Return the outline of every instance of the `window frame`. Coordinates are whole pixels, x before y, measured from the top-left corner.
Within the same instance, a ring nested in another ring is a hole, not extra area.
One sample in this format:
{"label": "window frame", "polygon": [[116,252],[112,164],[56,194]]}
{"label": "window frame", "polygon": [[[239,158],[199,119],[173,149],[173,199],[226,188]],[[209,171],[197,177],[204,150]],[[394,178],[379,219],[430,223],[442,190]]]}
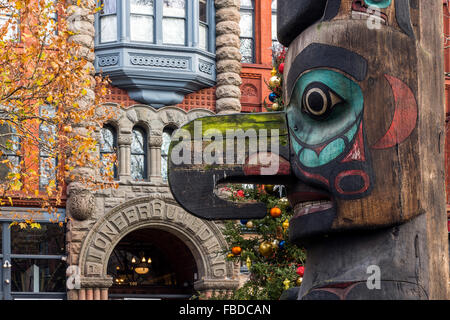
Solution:
{"label": "window frame", "polygon": [[[116,5],[114,13],[111,13],[107,14],[103,13],[103,9],[98,12],[98,39],[99,43],[104,44],[108,44],[116,42],[119,40],[119,36],[120,28],[119,30],[120,25],[119,21],[120,21],[118,0],[112,0],[110,1],[115,1]],[[102,26],[101,21],[103,17],[107,17],[110,16],[115,16],[116,18],[116,36],[115,40],[106,41],[102,41]],[[104,0],[98,2],[100,3],[98,4],[102,5],[104,1]]]}
{"label": "window frame", "polygon": [[[161,170],[160,174],[163,182],[167,182],[168,181],[168,167],[166,166],[167,171],[165,174],[165,175],[167,178],[167,179],[164,178],[163,171],[162,160],[164,159],[168,165],[169,150],[167,150],[167,154],[163,152],[164,137],[164,133],[165,133],[169,134],[170,140],[173,136],[173,135],[178,128],[174,126],[170,125],[166,125],[168,126],[165,126],[162,132],[162,142],[160,151],[161,163]],[[170,130],[170,134],[168,133]]]}
{"label": "window frame", "polygon": [[[132,133],[130,149],[130,175],[133,181],[148,181],[148,134],[146,129],[141,125],[135,125],[132,129]],[[142,180],[133,178],[132,162],[133,156],[143,156],[144,158],[143,162],[144,166],[143,174],[143,178]],[[134,139],[134,131],[138,131],[142,134],[143,138],[143,152],[141,153],[137,153],[133,152],[132,146]]]}
{"label": "window frame", "polygon": [[254,0],[250,0],[252,3],[252,8],[248,7],[243,7],[241,6],[239,11],[241,15],[243,13],[241,12],[247,13],[251,13],[252,19],[252,36],[250,37],[243,37],[240,33],[239,37],[240,41],[243,39],[247,39],[251,40],[252,44],[252,51],[251,62],[249,62],[243,61],[244,57],[242,54],[241,64],[255,64],[256,62],[256,46],[255,29],[256,25],[255,2]]}
{"label": "window frame", "polygon": [[[106,152],[102,151],[102,146],[100,143],[99,146],[100,162],[102,163],[103,158],[103,154],[115,154],[116,156],[116,160],[119,160],[118,159],[118,139],[117,130],[115,126],[109,123],[107,123],[101,128],[100,133],[102,136],[102,129],[106,129],[111,131],[113,136],[113,152]],[[115,162],[113,169],[113,176],[114,180],[118,180],[119,176],[118,175],[118,168],[117,161]]]}

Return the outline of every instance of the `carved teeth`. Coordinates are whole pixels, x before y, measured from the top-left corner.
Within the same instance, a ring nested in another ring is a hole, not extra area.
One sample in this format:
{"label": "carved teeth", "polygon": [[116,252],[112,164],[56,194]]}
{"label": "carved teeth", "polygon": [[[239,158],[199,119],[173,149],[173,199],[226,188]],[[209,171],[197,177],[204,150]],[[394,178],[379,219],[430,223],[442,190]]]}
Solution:
{"label": "carved teeth", "polygon": [[294,218],[306,215],[310,213],[313,213],[327,210],[333,207],[333,203],[331,201],[325,200],[322,200],[318,201],[308,201],[296,204],[294,209],[295,213],[295,214]]}

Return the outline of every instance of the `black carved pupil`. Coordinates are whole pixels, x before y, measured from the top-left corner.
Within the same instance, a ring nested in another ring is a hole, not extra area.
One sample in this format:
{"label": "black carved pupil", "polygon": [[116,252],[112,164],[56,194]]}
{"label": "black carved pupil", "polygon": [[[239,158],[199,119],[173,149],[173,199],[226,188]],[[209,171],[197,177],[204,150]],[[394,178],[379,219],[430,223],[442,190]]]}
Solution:
{"label": "black carved pupil", "polygon": [[308,97],[308,105],[312,112],[319,112],[323,111],[325,102],[322,95],[321,94],[317,92],[312,92]]}

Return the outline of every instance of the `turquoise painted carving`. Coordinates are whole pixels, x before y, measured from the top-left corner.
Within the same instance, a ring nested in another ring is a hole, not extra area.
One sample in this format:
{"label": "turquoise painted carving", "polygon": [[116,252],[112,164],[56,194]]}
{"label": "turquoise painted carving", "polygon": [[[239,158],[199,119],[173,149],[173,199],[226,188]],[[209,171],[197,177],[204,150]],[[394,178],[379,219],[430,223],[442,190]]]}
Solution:
{"label": "turquoise painted carving", "polygon": [[369,6],[371,6],[383,9],[388,7],[392,2],[392,0],[365,0],[366,4]]}
{"label": "turquoise painted carving", "polygon": [[361,121],[364,102],[361,88],[353,80],[338,72],[326,69],[317,69],[306,73],[297,80],[290,103],[287,109],[287,116],[293,148],[301,164],[306,167],[315,168],[329,163],[339,157],[351,145]]}

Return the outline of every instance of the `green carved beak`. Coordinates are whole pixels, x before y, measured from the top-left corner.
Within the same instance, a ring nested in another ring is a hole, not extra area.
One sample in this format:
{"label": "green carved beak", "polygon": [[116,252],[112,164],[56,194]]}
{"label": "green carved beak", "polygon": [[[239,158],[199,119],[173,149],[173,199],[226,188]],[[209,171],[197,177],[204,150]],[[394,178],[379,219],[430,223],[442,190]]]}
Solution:
{"label": "green carved beak", "polygon": [[169,149],[168,170],[168,177],[170,188],[175,199],[185,210],[198,217],[211,220],[220,219],[254,219],[263,218],[267,212],[266,206],[262,203],[240,203],[228,201],[217,196],[215,192],[219,184],[227,183],[284,184],[291,178],[291,170],[289,160],[289,141],[286,117],[284,112],[272,113],[235,114],[200,118],[190,122],[175,132]]}

